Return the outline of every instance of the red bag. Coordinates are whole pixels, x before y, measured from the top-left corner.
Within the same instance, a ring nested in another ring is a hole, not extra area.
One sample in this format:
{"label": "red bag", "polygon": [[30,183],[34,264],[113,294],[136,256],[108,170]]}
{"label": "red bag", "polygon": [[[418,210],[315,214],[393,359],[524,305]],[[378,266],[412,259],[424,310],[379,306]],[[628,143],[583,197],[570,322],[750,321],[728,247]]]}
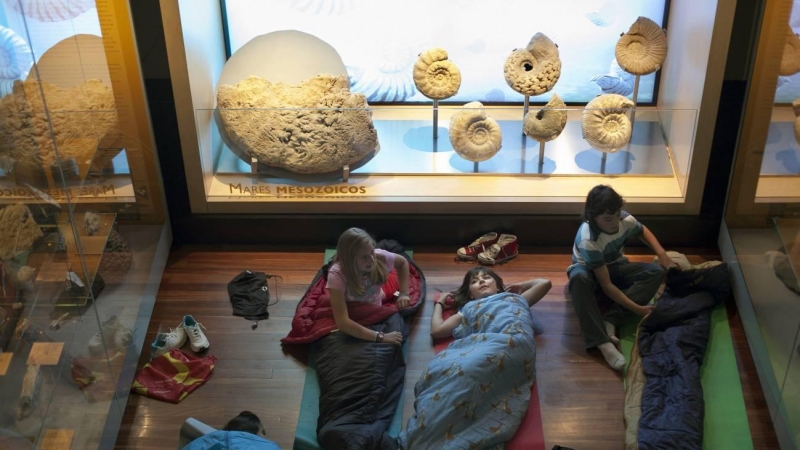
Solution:
{"label": "red bag", "polygon": [[71,374],[73,380],[85,394],[90,403],[98,401],[109,401],[114,397],[116,378],[111,375],[114,373],[119,373],[122,371],[126,353],[125,351],[118,351],[107,358],[103,356],[93,357],[78,356],[72,361]]}
{"label": "red bag", "polygon": [[211,355],[204,358],[197,358],[186,354],[178,349],[174,349],[156,358],[143,367],[136,377],[132,387],[133,392],[153,398],[174,403],[178,403],[190,393],[206,382],[211,376],[217,359]]}

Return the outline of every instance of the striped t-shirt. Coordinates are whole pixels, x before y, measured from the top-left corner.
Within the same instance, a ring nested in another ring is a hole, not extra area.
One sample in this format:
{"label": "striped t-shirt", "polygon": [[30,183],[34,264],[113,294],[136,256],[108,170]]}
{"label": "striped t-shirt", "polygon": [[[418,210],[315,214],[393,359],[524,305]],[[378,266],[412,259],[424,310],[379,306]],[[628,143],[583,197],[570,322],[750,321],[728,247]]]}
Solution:
{"label": "striped t-shirt", "polygon": [[629,238],[642,236],[643,226],[631,215],[622,210],[619,229],[614,235],[592,230],[588,222],[584,222],[580,227],[575,238],[572,257],[573,263],[568,270],[577,265],[583,265],[592,270],[618,261],[624,257],[624,245]]}

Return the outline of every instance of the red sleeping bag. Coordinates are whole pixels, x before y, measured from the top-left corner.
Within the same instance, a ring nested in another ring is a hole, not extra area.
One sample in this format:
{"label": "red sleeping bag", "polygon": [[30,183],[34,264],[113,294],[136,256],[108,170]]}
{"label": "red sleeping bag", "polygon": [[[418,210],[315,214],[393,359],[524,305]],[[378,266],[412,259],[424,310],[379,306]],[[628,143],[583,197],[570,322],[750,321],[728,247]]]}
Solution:
{"label": "red sleeping bag", "polygon": [[[327,335],[336,329],[336,325],[333,315],[332,308],[326,287],[328,268],[327,263],[318,273],[298,305],[292,324],[292,328],[288,335],[280,341],[284,344],[304,344],[313,342]],[[394,268],[390,273],[386,282],[383,287],[386,300],[381,306],[367,303],[347,302],[349,318],[366,327],[381,322],[393,314],[399,312],[404,316],[415,312],[420,306],[421,294],[424,294],[424,277],[413,262],[409,261],[409,295],[411,299],[410,306],[402,310],[397,309],[395,293],[398,289],[397,275]]]}

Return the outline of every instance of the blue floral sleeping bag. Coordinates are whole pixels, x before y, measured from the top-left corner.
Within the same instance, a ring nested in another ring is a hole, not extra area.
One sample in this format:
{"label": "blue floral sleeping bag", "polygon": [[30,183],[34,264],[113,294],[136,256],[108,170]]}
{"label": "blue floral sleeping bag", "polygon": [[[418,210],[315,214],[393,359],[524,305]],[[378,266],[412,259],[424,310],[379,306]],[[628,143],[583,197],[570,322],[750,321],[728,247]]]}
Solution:
{"label": "blue floral sleeping bag", "polygon": [[461,309],[462,323],[452,332],[456,340],[431,361],[415,386],[415,413],[397,439],[402,449],[472,449],[503,448],[503,443],[512,438],[528,408],[532,385],[535,379],[535,348],[531,316],[527,302],[519,294],[501,293],[487,298],[470,302]]}

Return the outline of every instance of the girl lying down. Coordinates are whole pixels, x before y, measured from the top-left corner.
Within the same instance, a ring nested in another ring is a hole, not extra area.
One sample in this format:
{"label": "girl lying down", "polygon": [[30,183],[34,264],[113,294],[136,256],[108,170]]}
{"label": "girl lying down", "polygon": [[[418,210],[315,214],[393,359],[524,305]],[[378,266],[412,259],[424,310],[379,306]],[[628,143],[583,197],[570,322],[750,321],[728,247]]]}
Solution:
{"label": "girl lying down", "polygon": [[447,337],[452,333],[456,340],[430,362],[415,386],[415,413],[397,439],[401,449],[465,449],[502,448],[503,443],[512,438],[527,410],[532,386],[535,379],[535,361],[534,324],[529,308],[545,296],[552,285],[548,279],[535,279],[504,288],[502,279],[490,269],[479,267],[468,271],[461,286],[454,294],[457,313],[446,319],[442,318],[443,302],[436,301],[431,323],[431,334],[434,338]]}

